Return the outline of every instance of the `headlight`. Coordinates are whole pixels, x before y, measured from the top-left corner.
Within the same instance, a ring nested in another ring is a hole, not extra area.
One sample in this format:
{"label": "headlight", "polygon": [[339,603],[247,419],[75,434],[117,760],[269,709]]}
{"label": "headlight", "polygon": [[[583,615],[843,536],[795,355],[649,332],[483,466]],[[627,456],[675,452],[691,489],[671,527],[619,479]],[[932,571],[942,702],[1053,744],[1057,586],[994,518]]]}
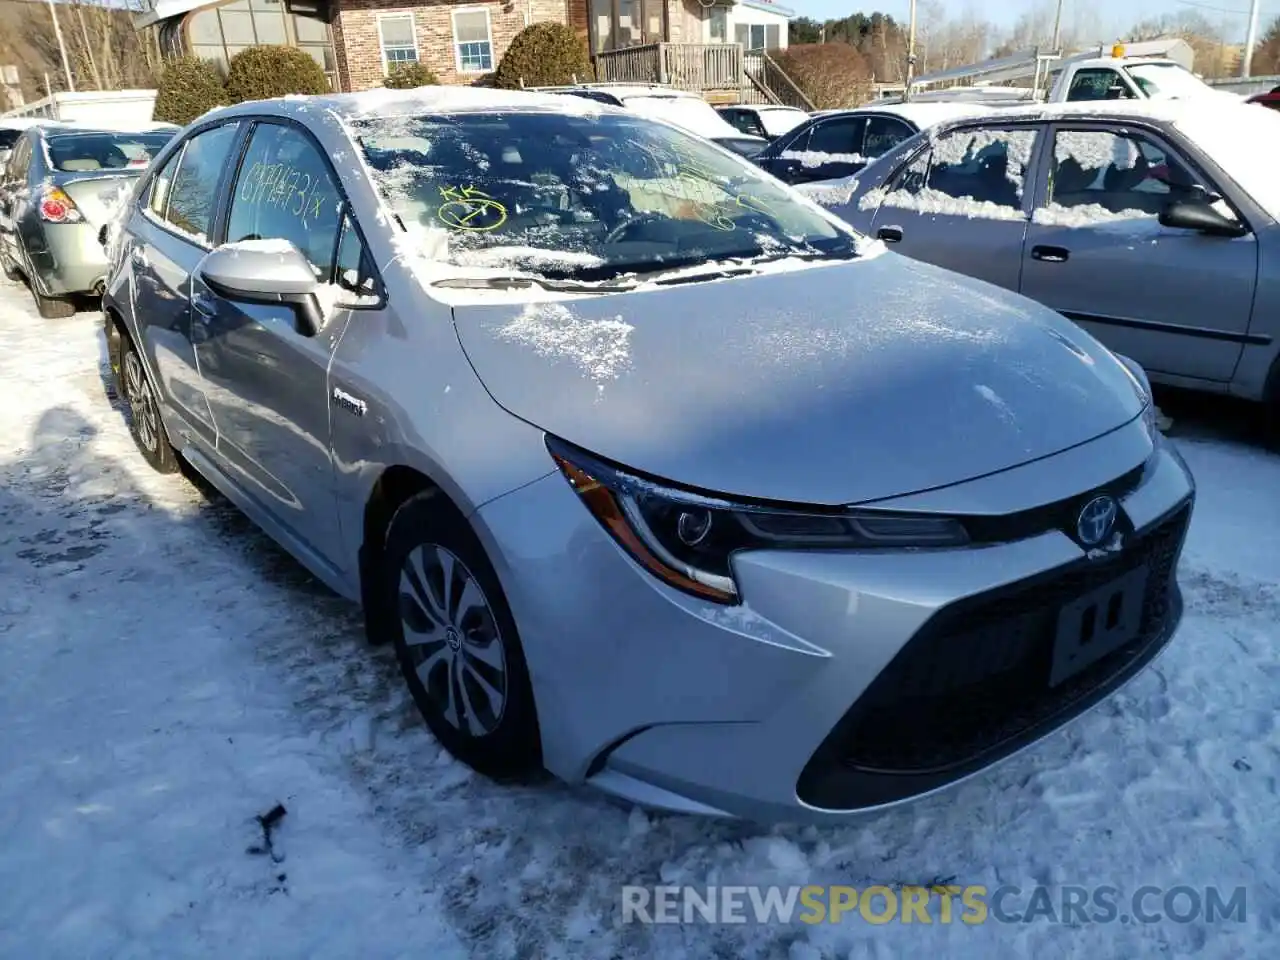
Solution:
{"label": "headlight", "polygon": [[720,603],[738,603],[739,597],[730,558],[738,551],[755,549],[872,550],[961,546],[969,541],[964,527],[952,518],[838,508],[809,511],[730,502],[668,487],[608,465],[549,436],[546,444],[557,465],[589,511],[622,548],[651,573],[669,585],[693,595]]}
{"label": "headlight", "polygon": [[1144,422],[1154,439],[1158,439],[1160,435],[1157,422],[1157,411],[1152,396],[1152,392],[1149,379],[1141,366],[1126,356],[1119,354],[1113,354],[1130,375],[1135,391],[1143,405],[1142,414]]}

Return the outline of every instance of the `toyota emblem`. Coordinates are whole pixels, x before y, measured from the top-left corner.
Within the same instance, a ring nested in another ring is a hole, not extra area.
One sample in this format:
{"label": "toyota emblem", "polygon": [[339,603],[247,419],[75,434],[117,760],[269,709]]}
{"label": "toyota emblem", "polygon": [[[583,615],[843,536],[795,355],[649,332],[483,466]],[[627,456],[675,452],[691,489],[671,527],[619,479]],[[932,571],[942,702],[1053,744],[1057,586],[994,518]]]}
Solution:
{"label": "toyota emblem", "polygon": [[1084,546],[1092,548],[1100,545],[1108,539],[1114,528],[1118,512],[1118,502],[1108,494],[1097,497],[1086,503],[1079,513],[1076,530],[1078,539]]}

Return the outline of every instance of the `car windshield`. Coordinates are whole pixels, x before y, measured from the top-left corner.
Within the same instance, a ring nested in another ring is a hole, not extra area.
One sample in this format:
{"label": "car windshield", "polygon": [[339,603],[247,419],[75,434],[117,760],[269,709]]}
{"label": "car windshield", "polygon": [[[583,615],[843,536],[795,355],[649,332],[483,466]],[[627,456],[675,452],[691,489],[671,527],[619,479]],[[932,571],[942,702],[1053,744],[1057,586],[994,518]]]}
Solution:
{"label": "car windshield", "polygon": [[380,190],[408,235],[405,242],[434,260],[461,266],[530,270],[542,276],[598,281],[724,259],[781,257],[792,255],[846,257],[855,255],[857,234],[841,227],[752,166],[678,130],[621,113],[592,116],[515,112],[431,117],[357,120],[354,131]]}
{"label": "car windshield", "polygon": [[801,110],[788,108],[779,108],[775,109],[763,109],[758,112],[761,124],[767,133],[771,136],[779,136],[791,130],[808,119],[808,114]]}
{"label": "car windshield", "polygon": [[634,96],[623,99],[624,107],[643,116],[673,124],[698,136],[712,138],[724,138],[741,137],[742,133],[721,117],[709,103],[695,96],[678,97],[664,96]]}
{"label": "car windshield", "polygon": [[1280,221],[1280,180],[1275,173],[1275,157],[1280,156],[1280,113],[1257,109],[1255,105],[1227,103],[1220,105],[1200,105],[1181,113],[1174,123],[1271,216]]}
{"label": "car windshield", "polygon": [[46,146],[49,163],[55,170],[63,172],[81,172],[103,170],[145,169],[153,158],[172,138],[173,134],[168,132],[123,133],[112,132],[53,133],[47,136]]}
{"label": "car windshield", "polygon": [[1164,99],[1197,97],[1216,92],[1209,85],[1189,71],[1175,63],[1146,63],[1129,66],[1127,70],[1130,76],[1148,98],[1155,99]]}

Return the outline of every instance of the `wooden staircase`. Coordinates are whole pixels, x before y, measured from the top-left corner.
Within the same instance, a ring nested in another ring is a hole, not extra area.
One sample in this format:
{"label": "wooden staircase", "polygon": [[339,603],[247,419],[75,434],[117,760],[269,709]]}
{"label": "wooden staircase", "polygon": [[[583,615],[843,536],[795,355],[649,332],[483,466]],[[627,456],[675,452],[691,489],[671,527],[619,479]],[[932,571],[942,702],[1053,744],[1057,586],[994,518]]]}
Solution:
{"label": "wooden staircase", "polygon": [[793,107],[810,112],[815,109],[814,104],[794,82],[776,61],[765,52],[757,51],[744,54],[743,67],[742,102],[747,103],[776,104]]}

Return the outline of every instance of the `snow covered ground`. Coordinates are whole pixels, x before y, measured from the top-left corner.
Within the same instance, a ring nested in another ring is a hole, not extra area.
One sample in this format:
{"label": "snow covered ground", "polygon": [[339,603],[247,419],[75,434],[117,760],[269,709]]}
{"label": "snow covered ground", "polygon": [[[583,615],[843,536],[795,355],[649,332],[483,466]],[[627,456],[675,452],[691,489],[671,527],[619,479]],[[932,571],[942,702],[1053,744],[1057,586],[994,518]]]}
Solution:
{"label": "snow covered ground", "polygon": [[[1181,574],[1189,603],[1183,629],[1167,654],[1129,688],[1027,755],[945,794],[837,829],[775,828],[647,815],[554,783],[516,789],[491,785],[448,759],[420,724],[387,652],[365,646],[357,613],[322,589],[218,497],[145,468],[105,390],[97,315],[41,322],[22,287],[0,283],[0,833],[0,957],[473,958],[891,958],[911,952],[962,958],[1197,956],[1231,958],[1271,955],[1280,925],[1280,735],[1280,497],[1280,459],[1199,424],[1179,440],[1197,475],[1201,496]],[[957,884],[1176,886],[1248,887],[1244,923],[898,925],[621,925],[623,884],[904,884],[942,880]],[[264,854],[257,817],[279,802],[287,809]]]}

